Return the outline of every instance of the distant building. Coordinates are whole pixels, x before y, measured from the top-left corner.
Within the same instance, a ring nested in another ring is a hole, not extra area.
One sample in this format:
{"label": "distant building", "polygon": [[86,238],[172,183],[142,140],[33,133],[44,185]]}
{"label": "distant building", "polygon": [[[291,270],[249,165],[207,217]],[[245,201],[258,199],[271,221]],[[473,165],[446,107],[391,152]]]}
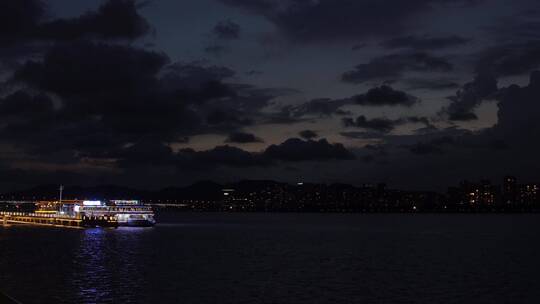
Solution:
{"label": "distant building", "polygon": [[517,180],[515,177],[511,176],[505,176],[503,181],[502,198],[502,203],[506,205],[512,205],[516,204],[518,195],[518,189]]}
{"label": "distant building", "polygon": [[459,189],[461,194],[460,197],[459,205],[464,206],[473,207],[478,206],[480,199],[480,190],[478,184],[472,183],[468,181],[462,181],[460,184]]}
{"label": "distant building", "polygon": [[523,207],[528,207],[533,205],[537,203],[538,202],[539,194],[539,188],[537,184],[522,184],[524,185],[519,185],[519,205]]}
{"label": "distant building", "polygon": [[497,188],[488,180],[483,180],[478,183],[474,183],[467,181],[462,181],[458,188],[449,188],[448,197],[450,205],[454,205],[459,208],[473,208],[473,209],[493,206],[497,200]]}
{"label": "distant building", "polygon": [[493,206],[495,202],[495,188],[491,183],[489,180],[482,180],[479,186],[479,193],[478,197],[479,203],[482,206]]}

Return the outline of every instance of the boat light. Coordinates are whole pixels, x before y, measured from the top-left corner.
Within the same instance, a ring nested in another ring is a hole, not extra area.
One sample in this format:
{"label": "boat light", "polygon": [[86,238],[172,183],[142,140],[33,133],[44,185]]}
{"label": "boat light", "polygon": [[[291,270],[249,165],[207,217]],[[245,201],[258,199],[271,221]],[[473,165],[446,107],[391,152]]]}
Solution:
{"label": "boat light", "polygon": [[83,201],[83,206],[102,206],[101,201]]}
{"label": "boat light", "polygon": [[116,205],[138,205],[139,203],[139,201],[137,200],[112,200],[112,202]]}

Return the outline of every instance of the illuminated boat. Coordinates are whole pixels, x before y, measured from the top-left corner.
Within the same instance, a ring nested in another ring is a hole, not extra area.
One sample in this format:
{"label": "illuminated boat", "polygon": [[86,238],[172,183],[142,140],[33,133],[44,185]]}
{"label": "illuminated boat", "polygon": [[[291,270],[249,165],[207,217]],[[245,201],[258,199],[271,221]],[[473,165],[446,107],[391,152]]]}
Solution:
{"label": "illuminated boat", "polygon": [[113,220],[117,226],[144,227],[154,226],[156,222],[153,211],[150,206],[146,206],[136,200],[112,200],[107,204],[100,201],[82,201],[82,204],[74,204],[71,210],[64,210],[65,213],[74,213],[77,217],[87,221],[97,219],[102,219]]}
{"label": "illuminated boat", "polygon": [[113,204],[113,211],[115,214],[119,226],[142,227],[154,226],[156,222],[152,208],[150,206],[146,206],[142,204],[136,200],[114,200],[110,202]]}
{"label": "illuminated boat", "polygon": [[61,200],[57,201],[42,201],[30,203],[36,208],[29,208],[29,210],[20,210],[18,205],[13,209],[4,211],[0,210],[0,224],[5,225],[13,223],[56,226],[83,227],[116,227],[120,226],[141,227],[153,226],[156,222],[152,208],[143,204],[136,200],[114,200],[107,203],[101,201],[83,200]]}

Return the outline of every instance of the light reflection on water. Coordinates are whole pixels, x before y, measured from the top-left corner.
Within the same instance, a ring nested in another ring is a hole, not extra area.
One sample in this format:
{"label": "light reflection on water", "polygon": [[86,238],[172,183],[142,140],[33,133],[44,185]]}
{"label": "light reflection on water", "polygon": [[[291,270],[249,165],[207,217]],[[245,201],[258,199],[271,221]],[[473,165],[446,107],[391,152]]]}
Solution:
{"label": "light reflection on water", "polygon": [[77,290],[78,298],[86,303],[103,303],[109,301],[128,303],[134,302],[134,294],[122,290],[132,290],[142,286],[144,279],[141,267],[145,264],[137,260],[141,245],[140,235],[146,232],[146,229],[122,227],[117,229],[109,229],[97,228],[84,230],[74,257],[74,264],[77,269],[72,274],[73,289]]}
{"label": "light reflection on water", "polygon": [[537,278],[540,267],[540,215],[396,215],[282,214],[167,214],[155,228],[75,229],[21,227],[0,228],[0,288],[25,304],[46,303],[345,303],[540,303],[540,282]]}

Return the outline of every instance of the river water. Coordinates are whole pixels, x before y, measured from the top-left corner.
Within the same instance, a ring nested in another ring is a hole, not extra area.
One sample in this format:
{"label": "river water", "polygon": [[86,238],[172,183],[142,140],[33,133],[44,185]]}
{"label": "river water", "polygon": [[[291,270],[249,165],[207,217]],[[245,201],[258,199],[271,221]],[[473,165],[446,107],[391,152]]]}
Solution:
{"label": "river water", "polygon": [[426,214],[316,214],[158,213],[158,225],[152,228],[74,229],[22,226],[0,227],[0,290],[25,303],[540,303],[540,215]]}

